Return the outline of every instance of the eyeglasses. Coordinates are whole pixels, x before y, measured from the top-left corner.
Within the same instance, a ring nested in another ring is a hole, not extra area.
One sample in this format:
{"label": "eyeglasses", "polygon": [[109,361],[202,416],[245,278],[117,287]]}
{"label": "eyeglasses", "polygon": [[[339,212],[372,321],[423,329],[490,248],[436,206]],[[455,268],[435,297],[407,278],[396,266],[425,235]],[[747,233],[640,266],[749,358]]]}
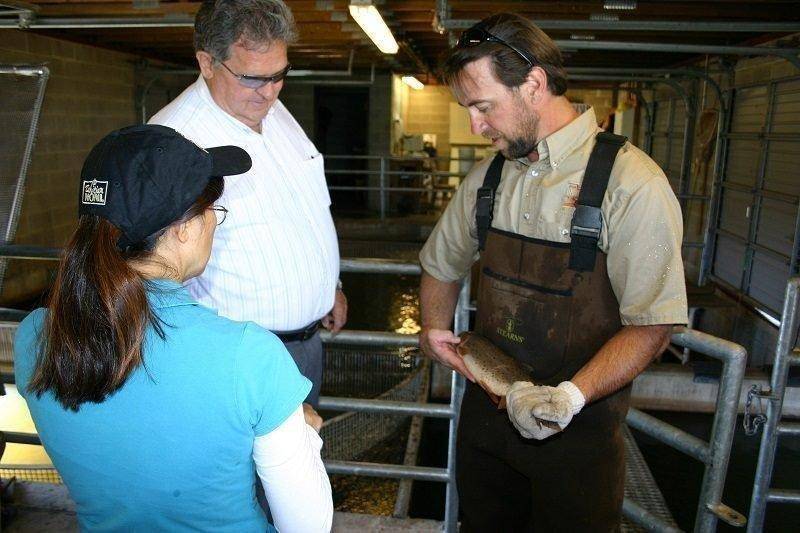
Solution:
{"label": "eyeglasses", "polygon": [[291,64],[287,64],[286,67],[277,73],[270,76],[262,76],[243,74],[238,74],[233,71],[223,62],[219,61],[220,64],[237,79],[240,85],[247,88],[254,89],[258,89],[270,83],[279,83],[286,77],[291,69]]}
{"label": "eyeglasses", "polygon": [[219,205],[214,205],[208,208],[214,212],[217,219],[217,226],[221,225],[225,220],[228,212],[228,209],[223,206]]}
{"label": "eyeglasses", "polygon": [[457,43],[457,47],[464,48],[473,47],[485,42],[494,42],[507,47],[512,50],[528,63],[530,69],[537,63],[530,55],[526,53],[502,39],[490,33],[481,26],[473,26],[462,33]]}

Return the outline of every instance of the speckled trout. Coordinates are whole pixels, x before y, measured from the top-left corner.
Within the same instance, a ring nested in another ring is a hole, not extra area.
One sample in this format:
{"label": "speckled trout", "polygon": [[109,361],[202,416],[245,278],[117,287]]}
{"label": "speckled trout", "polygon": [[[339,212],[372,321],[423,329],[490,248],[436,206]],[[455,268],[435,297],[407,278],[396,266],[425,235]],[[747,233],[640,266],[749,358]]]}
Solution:
{"label": "speckled trout", "polygon": [[[467,368],[475,378],[477,382],[486,392],[499,409],[505,409],[505,397],[514,382],[519,381],[531,381],[531,376],[521,363],[506,354],[486,338],[473,332],[465,332],[460,335],[461,341],[457,348],[457,352],[461,355]],[[560,429],[557,424],[545,420],[535,419],[540,425]]]}

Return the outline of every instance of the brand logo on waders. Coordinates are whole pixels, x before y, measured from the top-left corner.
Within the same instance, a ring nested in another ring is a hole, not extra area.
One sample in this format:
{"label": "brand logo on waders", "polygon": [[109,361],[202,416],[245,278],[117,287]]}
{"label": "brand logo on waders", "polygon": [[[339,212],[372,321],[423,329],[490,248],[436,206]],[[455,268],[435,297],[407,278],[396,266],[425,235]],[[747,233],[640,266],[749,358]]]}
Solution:
{"label": "brand logo on waders", "polygon": [[518,321],[514,317],[510,317],[505,320],[504,325],[497,328],[497,333],[503,337],[513,342],[520,344],[524,342],[525,338],[521,335],[515,332]]}

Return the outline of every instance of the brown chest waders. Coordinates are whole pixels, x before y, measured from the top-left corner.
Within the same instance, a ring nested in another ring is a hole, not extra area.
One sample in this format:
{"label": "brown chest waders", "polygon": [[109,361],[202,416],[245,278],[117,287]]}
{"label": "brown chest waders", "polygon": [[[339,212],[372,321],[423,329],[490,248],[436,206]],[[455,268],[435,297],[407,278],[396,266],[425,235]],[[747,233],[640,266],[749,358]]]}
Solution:
{"label": "brown chest waders", "polygon": [[[571,228],[571,243],[545,241],[491,228],[495,188],[499,184],[504,158],[499,154],[492,163],[478,194],[476,217],[481,255],[476,330],[528,367],[534,384],[555,385],[570,378],[621,328],[618,303],[609,281],[605,254],[596,249],[602,223],[600,208],[616,155],[626,138],[602,132],[588,161]],[[561,433],[542,441],[524,439],[511,424],[505,411],[498,411],[480,388],[469,383],[462,405],[458,433],[457,478],[463,517],[463,531],[614,531],[619,527],[624,486],[624,446],[620,429],[629,405],[630,386],[585,407]]]}

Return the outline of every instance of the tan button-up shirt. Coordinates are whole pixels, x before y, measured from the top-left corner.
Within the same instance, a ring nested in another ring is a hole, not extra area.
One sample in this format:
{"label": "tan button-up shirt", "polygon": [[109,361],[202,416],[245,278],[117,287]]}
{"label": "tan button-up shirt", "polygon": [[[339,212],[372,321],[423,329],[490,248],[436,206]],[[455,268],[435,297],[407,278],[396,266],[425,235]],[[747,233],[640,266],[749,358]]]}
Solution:
{"label": "tan button-up shirt", "polygon": [[[601,208],[603,225],[598,246],[606,254],[610,281],[620,305],[621,322],[627,325],[686,324],[687,304],[681,249],[683,226],[679,204],[663,172],[651,158],[630,143],[626,143],[617,156]],[[599,129],[593,109],[589,109],[572,122],[538,143],[539,160],[533,164],[526,158],[505,162],[495,200],[492,227],[530,237],[557,242],[570,242],[570,227],[585,169]],[[479,257],[475,213],[476,196],[491,161],[489,157],[474,166],[457,191],[420,253],[421,266],[436,279],[449,282],[461,279]]]}

